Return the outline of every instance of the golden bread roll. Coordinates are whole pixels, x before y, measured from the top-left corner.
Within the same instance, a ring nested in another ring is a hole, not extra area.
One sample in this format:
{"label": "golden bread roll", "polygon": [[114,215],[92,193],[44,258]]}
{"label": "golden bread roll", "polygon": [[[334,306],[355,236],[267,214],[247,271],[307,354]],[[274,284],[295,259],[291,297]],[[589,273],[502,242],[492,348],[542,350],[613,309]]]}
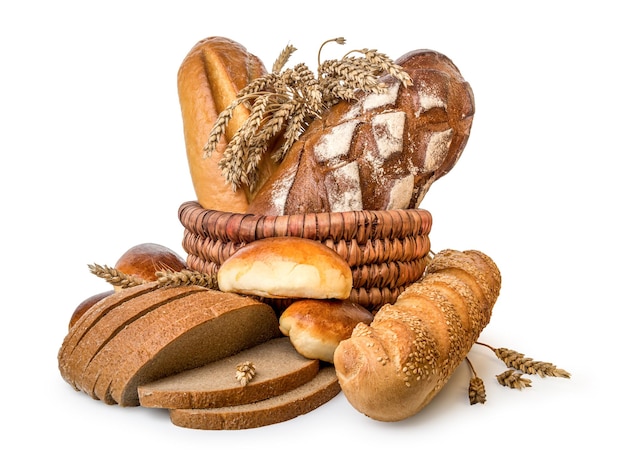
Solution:
{"label": "golden bread roll", "polygon": [[[178,71],[178,92],[182,116],[187,158],[193,185],[199,203],[206,209],[235,212],[245,212],[253,195],[249,186],[243,185],[235,191],[227,183],[218,165],[222,155],[230,139],[250,114],[249,110],[243,106],[237,107],[225,133],[226,141],[222,141],[210,157],[205,157],[204,148],[218,116],[234,99],[238,92],[253,80],[267,73],[260,59],[247,51],[241,44],[223,37],[208,37],[195,45],[184,59]],[[259,162],[258,182],[257,187],[276,169],[276,165],[268,155]]]}
{"label": "golden bread roll", "polygon": [[350,337],[355,326],[359,323],[370,324],[373,319],[373,314],[362,306],[347,300],[331,300],[303,299],[295,302],[288,306],[281,314],[279,320],[279,326],[282,333],[288,337],[296,350],[302,355],[311,359],[318,359],[332,364],[334,351],[341,341]]}
{"label": "golden bread roll", "polygon": [[110,290],[101,292],[93,295],[87,298],[78,304],[71,316],[69,321],[68,328],[71,329],[82,316],[88,310],[98,302],[103,299],[114,293],[115,289]]}
{"label": "golden bread roll", "polygon": [[492,259],[480,252],[447,250],[436,254],[421,280],[408,287],[397,299],[395,303],[385,305],[377,312],[371,325],[357,325],[351,337],[338,345],[334,355],[334,363],[342,390],[352,406],[365,415],[380,421],[398,421],[414,415],[424,408],[441,389],[465,357],[483,329],[488,323],[501,286],[500,272]]}
{"label": "golden bread roll", "polygon": [[144,281],[149,282],[157,280],[157,272],[161,271],[174,272],[178,272],[187,268],[185,260],[175,252],[167,247],[154,243],[141,243],[130,248],[122,254],[115,264],[114,268],[127,275],[135,277]]}
{"label": "golden bread roll", "polygon": [[274,237],[257,240],[243,246],[223,262],[217,273],[218,287],[223,291],[268,298],[306,298],[329,299],[348,299],[352,289],[352,271],[347,262],[336,252],[320,242],[308,239],[292,237]]}

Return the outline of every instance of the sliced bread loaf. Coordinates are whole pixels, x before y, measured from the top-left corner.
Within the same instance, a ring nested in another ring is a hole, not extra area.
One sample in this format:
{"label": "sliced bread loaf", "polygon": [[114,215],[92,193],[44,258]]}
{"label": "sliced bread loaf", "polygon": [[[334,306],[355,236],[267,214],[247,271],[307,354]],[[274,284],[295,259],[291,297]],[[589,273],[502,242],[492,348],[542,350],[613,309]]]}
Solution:
{"label": "sliced bread loaf", "polygon": [[[141,384],[214,361],[280,336],[276,314],[270,306],[254,299],[195,286],[159,287],[155,284],[146,284],[116,293],[97,303],[80,318],[68,333],[58,353],[58,363],[62,377],[75,388],[109,404],[119,403],[128,406],[139,405],[136,387]],[[117,390],[114,398],[112,389]]]}
{"label": "sliced bread loaf", "polygon": [[[212,408],[246,404],[277,396],[294,389],[313,379],[319,370],[319,360],[305,358],[297,352],[287,337],[274,339],[215,362],[179,373],[138,387],[139,403],[145,407],[172,408]],[[243,385],[236,379],[237,365],[251,361],[256,373],[247,384]]]}
{"label": "sliced bread loaf", "polygon": [[334,367],[325,365],[312,380],[292,390],[281,395],[253,403],[220,408],[202,409],[170,409],[169,412],[172,423],[181,427],[194,429],[213,430],[233,430],[254,428],[286,421],[309,412],[329,401],[339,393],[340,389]]}
{"label": "sliced bread loaf", "polygon": [[73,386],[75,386],[74,375],[73,376],[74,367],[70,362],[70,358],[75,348],[84,336],[101,318],[105,316],[112,310],[124,302],[144,294],[156,288],[157,284],[146,284],[134,288],[130,288],[109,296],[90,307],[75,323],[69,330],[62,343],[57,355],[58,361],[59,369],[63,378]]}
{"label": "sliced bread loaf", "polygon": [[270,306],[254,299],[224,292],[205,289],[199,292],[178,298],[153,309],[134,320],[107,342],[92,359],[83,375],[86,382],[94,382],[93,395],[107,403],[116,403],[122,406],[139,406],[137,389],[140,385],[221,359],[281,335],[276,314]]}
{"label": "sliced bread loaf", "polygon": [[86,392],[91,395],[92,381],[84,373],[96,354],[111,340],[129,324],[152,310],[169,302],[185,296],[203,291],[204,288],[194,286],[190,287],[154,288],[155,285],[145,286],[137,286],[138,291],[125,290],[97,304],[86,312],[87,318],[78,322],[65,340],[62,351],[59,355],[59,361],[64,377],[78,389]]}

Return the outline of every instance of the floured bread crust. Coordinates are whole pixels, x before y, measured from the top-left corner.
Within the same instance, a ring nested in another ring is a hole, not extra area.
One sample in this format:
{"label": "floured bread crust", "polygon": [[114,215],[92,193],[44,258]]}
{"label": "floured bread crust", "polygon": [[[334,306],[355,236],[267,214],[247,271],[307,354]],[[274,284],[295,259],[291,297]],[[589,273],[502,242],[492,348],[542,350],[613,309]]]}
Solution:
{"label": "floured bread crust", "polygon": [[278,169],[260,190],[248,208],[248,212],[267,215],[280,215],[313,212],[338,212],[358,210],[384,210],[413,208],[418,207],[433,182],[448,172],[457,162],[467,142],[474,114],[474,103],[472,90],[451,61],[440,53],[427,50],[418,50],[406,54],[397,61],[412,78],[414,84],[408,88],[400,85],[399,81],[388,75],[380,78],[388,85],[386,93],[363,95],[354,102],[341,101],[319,119],[312,123],[297,143],[293,145]]}

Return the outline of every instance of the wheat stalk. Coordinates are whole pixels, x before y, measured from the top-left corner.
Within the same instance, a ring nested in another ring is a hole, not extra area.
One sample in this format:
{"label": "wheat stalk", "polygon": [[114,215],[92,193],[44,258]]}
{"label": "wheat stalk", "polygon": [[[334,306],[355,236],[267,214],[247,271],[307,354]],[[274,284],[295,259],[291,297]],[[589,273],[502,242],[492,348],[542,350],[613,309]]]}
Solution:
{"label": "wheat stalk", "polygon": [[502,385],[510,388],[517,389],[522,389],[527,387],[531,387],[532,382],[528,379],[523,377],[523,373],[519,372],[514,369],[508,369],[500,374],[496,376],[497,381]]}
{"label": "wheat stalk", "polygon": [[553,377],[570,378],[570,375],[566,370],[560,369],[552,363],[542,361],[538,361],[528,357],[523,354],[516,351],[505,348],[498,348],[494,350],[497,357],[503,361],[508,366],[530,375],[536,374],[542,377],[550,376]]}
{"label": "wheat stalk", "polygon": [[[284,69],[292,55],[297,50],[292,44],[285,47],[274,62],[272,72],[254,80],[237,93],[236,97],[218,116],[211,130],[204,148],[204,157],[210,157],[224,137],[228,125],[236,108],[242,104],[250,110],[249,116],[231,138],[218,164],[224,177],[234,191],[243,184],[253,188],[257,182],[257,168],[262,156],[271,150],[273,161],[280,162],[312,121],[320,117],[324,111],[341,100],[355,100],[360,92],[369,93],[382,93],[388,86],[379,80],[380,76],[386,73],[396,78],[406,87],[412,84],[411,77],[385,55],[373,49],[352,50],[340,60],[320,61],[322,47],[331,42],[346,44],[343,36],[323,42],[319,49],[317,77],[305,64],[300,63],[292,68]],[[282,134],[280,146],[270,149],[270,143]],[[349,55],[355,53],[362,54],[357,57]]]}
{"label": "wheat stalk", "polygon": [[484,382],[477,374],[473,365],[467,356],[465,359],[469,366],[472,374],[472,378],[470,380],[468,391],[469,400],[471,405],[479,403],[484,404],[486,401],[486,392]]}
{"label": "wheat stalk", "polygon": [[158,283],[160,287],[173,286],[184,286],[193,285],[218,290],[217,276],[214,274],[209,274],[191,270],[185,269],[177,272],[161,271],[156,273]]}
{"label": "wheat stalk", "polygon": [[549,362],[540,361],[527,357],[522,353],[504,347],[496,348],[485,343],[477,342],[477,344],[484,346],[492,350],[499,359],[504,362],[507,366],[529,375],[537,375],[541,377],[551,377],[570,378],[571,374]]}
{"label": "wheat stalk", "polygon": [[[164,270],[156,272],[158,287],[195,285],[212,289],[218,289],[217,278],[215,274],[208,274],[185,269],[177,272]],[[104,265],[93,264],[88,266],[91,272],[95,275],[106,280],[109,283],[122,289],[133,287],[146,283],[146,281],[138,277],[126,274],[115,268]]]}
{"label": "wheat stalk", "polygon": [[240,386],[246,386],[252,379],[256,375],[256,371],[255,366],[251,361],[244,361],[246,362],[239,363],[236,367],[235,377],[238,382],[242,385]]}
{"label": "wheat stalk", "polygon": [[126,274],[114,268],[104,265],[92,264],[87,266],[91,273],[106,280],[110,284],[123,289],[133,287],[145,283],[145,281],[138,277]]}

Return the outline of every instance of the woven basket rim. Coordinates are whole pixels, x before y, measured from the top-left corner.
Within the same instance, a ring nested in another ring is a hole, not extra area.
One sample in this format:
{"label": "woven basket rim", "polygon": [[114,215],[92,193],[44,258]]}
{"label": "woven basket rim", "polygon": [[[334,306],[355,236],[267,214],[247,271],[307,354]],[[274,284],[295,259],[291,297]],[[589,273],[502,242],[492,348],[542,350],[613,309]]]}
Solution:
{"label": "woven basket rim", "polygon": [[332,240],[348,239],[355,240],[360,243],[373,239],[404,237],[418,232],[428,235],[432,225],[432,216],[430,212],[422,208],[383,210],[371,210],[280,215],[269,215],[227,212],[203,208],[197,201],[189,201],[181,204],[178,213],[179,220],[187,230],[195,234],[219,239],[226,242],[245,243],[267,237],[286,236],[303,237],[316,240],[334,239]]}

